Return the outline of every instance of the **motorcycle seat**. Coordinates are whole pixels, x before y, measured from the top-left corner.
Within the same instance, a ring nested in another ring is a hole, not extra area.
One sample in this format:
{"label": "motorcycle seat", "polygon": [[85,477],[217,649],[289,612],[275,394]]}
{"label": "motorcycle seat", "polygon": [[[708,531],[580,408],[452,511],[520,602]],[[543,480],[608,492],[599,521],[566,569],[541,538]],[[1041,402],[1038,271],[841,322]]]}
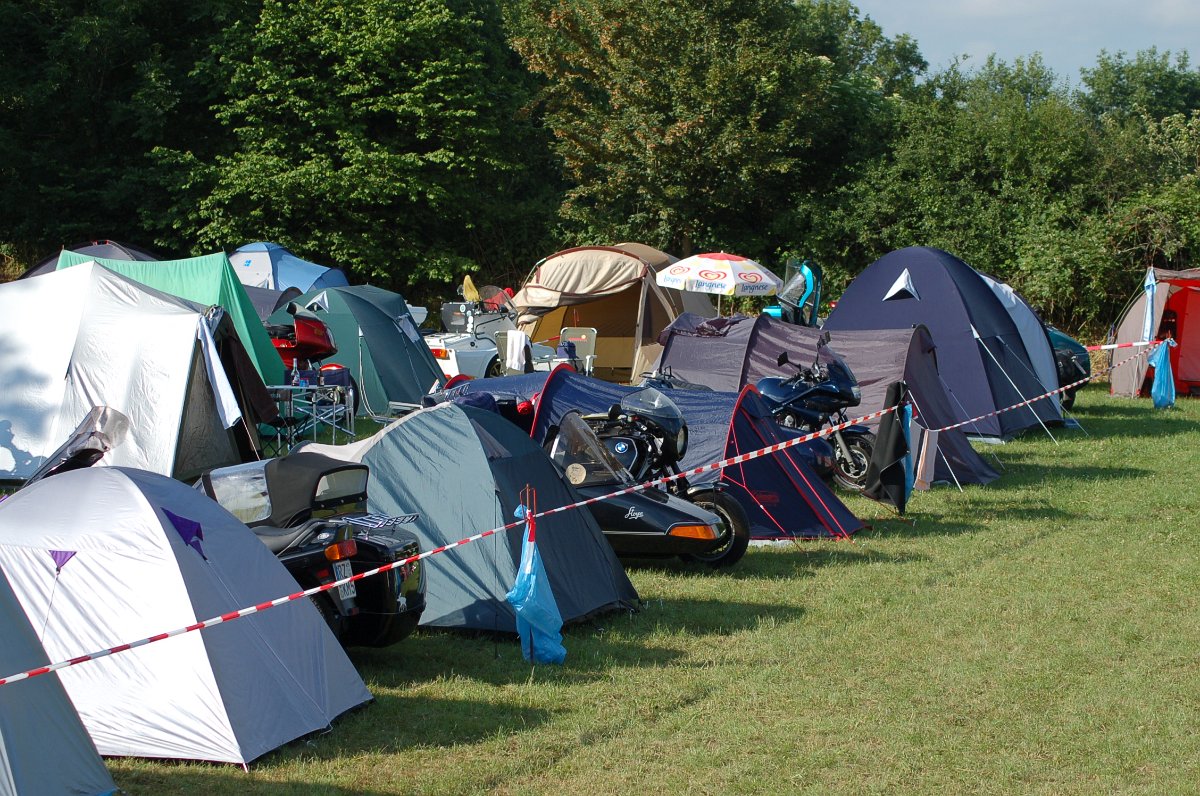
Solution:
{"label": "motorcycle seat", "polygon": [[272,553],[278,554],[284,551],[297,540],[310,532],[307,523],[295,528],[279,528],[264,525],[253,527],[253,531]]}

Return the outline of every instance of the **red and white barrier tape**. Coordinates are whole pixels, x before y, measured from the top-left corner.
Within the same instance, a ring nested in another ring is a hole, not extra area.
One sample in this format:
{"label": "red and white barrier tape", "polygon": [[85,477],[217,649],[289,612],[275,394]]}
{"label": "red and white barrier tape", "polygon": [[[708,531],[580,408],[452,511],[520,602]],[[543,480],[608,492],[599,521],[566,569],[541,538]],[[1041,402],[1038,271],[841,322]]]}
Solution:
{"label": "red and white barrier tape", "polygon": [[[931,429],[932,431],[941,432],[958,428],[1017,409],[1025,407],[1039,401],[1082,385],[1099,377],[1129,362],[1148,354],[1149,350],[1143,350],[1119,362],[1097,371],[1084,378],[1060,387],[1033,398],[1028,399],[1011,406],[984,414],[977,417],[936,429]],[[1141,343],[1133,344],[1119,344],[1120,348],[1138,345],[1148,345]]]}
{"label": "red and white barrier tape", "polygon": [[1109,344],[1085,346],[1086,351],[1092,351],[1113,350],[1122,348],[1148,346],[1152,345],[1157,341],[1144,341],[1142,342],[1132,342]]}
{"label": "red and white barrier tape", "polygon": [[[0,686],[42,675],[86,662],[102,658],[190,632],[198,631],[320,593],[410,564],[524,524],[523,518],[514,522],[493,528],[413,556],[313,588],[247,607],[167,632],[161,633],[135,641],[39,667],[0,679]],[[616,497],[644,490],[677,479],[713,471],[775,453],[833,433],[852,425],[875,419],[894,411],[894,406],[780,443],[713,463],[602,495],[534,514],[534,518],[565,512]]]}

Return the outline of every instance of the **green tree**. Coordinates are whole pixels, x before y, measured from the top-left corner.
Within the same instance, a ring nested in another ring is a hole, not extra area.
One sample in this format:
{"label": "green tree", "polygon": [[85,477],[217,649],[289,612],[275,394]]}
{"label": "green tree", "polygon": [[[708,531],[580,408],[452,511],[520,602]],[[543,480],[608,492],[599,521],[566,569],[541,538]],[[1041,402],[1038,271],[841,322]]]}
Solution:
{"label": "green tree", "polygon": [[1186,114],[1200,108],[1200,70],[1190,69],[1188,51],[1181,51],[1172,58],[1171,53],[1152,48],[1137,52],[1131,60],[1122,51],[1114,54],[1101,51],[1095,67],[1082,70],[1082,82],[1086,89],[1080,92],[1079,100],[1082,107],[1097,118],[1108,116],[1119,118],[1146,116],[1156,120],[1180,113]]}
{"label": "green tree", "polygon": [[541,98],[570,186],[561,210],[569,234],[579,241],[643,240],[683,254],[704,248],[725,248],[760,257],[779,251],[792,241],[790,224],[798,197],[829,185],[852,154],[876,143],[870,134],[885,93],[910,84],[923,63],[909,40],[886,41],[873,23],[859,20],[849,3],[720,0],[706,4],[659,0],[515,0],[510,4],[514,46],[545,83]]}
{"label": "green tree", "polygon": [[208,245],[259,239],[276,240],[303,254],[352,269],[358,276],[405,288],[449,281],[487,261],[492,269],[511,269],[543,240],[555,185],[536,167],[549,168],[545,145],[532,121],[519,113],[528,78],[506,45],[496,6],[484,0],[366,0],[354,4],[329,0],[267,0],[258,20],[235,27],[213,73],[227,75],[229,101],[217,109],[217,118],[231,130],[236,143],[230,152],[207,162],[179,150],[158,153],[179,175],[173,221],[178,230]]}
{"label": "green tree", "polygon": [[165,0],[0,0],[0,20],[6,35],[5,55],[0,64],[0,207],[13,249],[32,257],[88,237],[103,236],[149,244],[138,217],[142,208],[162,206],[147,153],[155,146],[179,146],[202,152],[217,128],[207,109],[213,100],[210,87],[191,74],[225,25],[247,12],[248,0],[204,0],[182,4]]}

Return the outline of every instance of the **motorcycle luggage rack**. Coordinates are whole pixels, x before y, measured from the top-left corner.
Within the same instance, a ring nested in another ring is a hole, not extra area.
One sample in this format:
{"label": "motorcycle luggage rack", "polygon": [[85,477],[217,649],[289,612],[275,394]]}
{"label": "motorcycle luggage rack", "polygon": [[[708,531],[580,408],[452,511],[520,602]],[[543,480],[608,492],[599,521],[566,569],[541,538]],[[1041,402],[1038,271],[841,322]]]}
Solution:
{"label": "motorcycle luggage rack", "polygon": [[373,514],[347,516],[339,518],[349,524],[375,530],[379,530],[413,522],[420,517],[418,513],[394,516]]}

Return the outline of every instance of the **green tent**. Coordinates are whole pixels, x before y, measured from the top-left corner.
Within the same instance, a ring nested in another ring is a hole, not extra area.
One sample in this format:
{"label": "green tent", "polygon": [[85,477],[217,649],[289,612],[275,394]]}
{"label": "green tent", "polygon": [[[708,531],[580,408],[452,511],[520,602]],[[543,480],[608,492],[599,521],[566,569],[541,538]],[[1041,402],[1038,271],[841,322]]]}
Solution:
{"label": "green tent", "polygon": [[106,268],[150,287],[206,306],[219,305],[228,313],[244,346],[265,384],[270,385],[284,384],[284,366],[242,285],[238,279],[227,257],[223,252],[180,260],[158,261],[125,261],[88,256],[64,250],[59,256],[58,270],[94,260]]}
{"label": "green tent", "polygon": [[[338,353],[326,360],[328,364],[337,363],[349,369],[358,387],[360,397],[359,414],[387,414],[389,402],[418,404],[431,387],[444,383],[444,375],[420,334],[403,297],[392,291],[369,285],[314,289],[293,301],[316,315],[332,330]],[[268,317],[268,324],[283,324],[292,322],[285,308]]]}

